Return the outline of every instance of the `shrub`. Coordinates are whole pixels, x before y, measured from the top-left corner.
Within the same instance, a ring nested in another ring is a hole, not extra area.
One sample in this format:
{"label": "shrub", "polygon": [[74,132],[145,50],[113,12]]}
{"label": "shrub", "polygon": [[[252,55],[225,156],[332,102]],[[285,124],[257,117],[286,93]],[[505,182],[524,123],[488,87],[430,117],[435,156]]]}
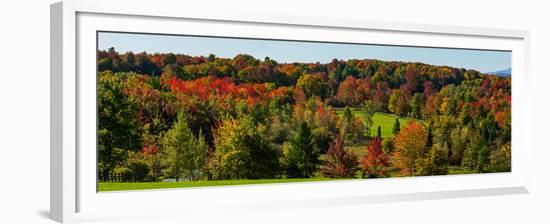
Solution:
{"label": "shrub", "polygon": [[133,160],[134,161],[129,161],[126,166],[129,170],[133,178],[137,181],[142,181],[149,175],[150,169],[148,165],[145,161]]}

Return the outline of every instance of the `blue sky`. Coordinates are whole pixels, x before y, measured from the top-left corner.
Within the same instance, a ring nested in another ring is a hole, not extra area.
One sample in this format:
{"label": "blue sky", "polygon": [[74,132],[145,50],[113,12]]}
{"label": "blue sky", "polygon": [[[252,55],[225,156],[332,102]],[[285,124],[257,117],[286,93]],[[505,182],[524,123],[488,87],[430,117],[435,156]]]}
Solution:
{"label": "blue sky", "polygon": [[123,53],[129,51],[155,53],[180,53],[195,56],[214,54],[219,57],[232,58],[237,54],[244,53],[263,59],[267,56],[281,63],[298,62],[318,62],[325,63],[329,62],[334,58],[346,60],[351,59],[376,59],[390,61],[421,62],[434,65],[444,65],[461,68],[474,69],[483,72],[490,72],[511,68],[511,52],[498,51],[454,49],[373,45],[363,44],[322,43],[316,42],[284,41],[229,38],[162,35],[123,33],[98,32],[98,49],[103,50],[114,47],[116,51]]}

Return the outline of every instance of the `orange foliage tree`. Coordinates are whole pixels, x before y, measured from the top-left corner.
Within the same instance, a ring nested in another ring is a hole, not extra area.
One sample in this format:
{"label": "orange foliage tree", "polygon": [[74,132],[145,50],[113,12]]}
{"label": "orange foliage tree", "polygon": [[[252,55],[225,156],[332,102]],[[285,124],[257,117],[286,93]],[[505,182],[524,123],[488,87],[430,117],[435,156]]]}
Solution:
{"label": "orange foliage tree", "polygon": [[411,176],[415,174],[415,167],[418,160],[424,158],[426,154],[426,149],[428,134],[424,126],[420,122],[412,121],[396,136],[395,151],[392,157],[392,162],[394,166],[400,169],[402,175],[406,175]]}

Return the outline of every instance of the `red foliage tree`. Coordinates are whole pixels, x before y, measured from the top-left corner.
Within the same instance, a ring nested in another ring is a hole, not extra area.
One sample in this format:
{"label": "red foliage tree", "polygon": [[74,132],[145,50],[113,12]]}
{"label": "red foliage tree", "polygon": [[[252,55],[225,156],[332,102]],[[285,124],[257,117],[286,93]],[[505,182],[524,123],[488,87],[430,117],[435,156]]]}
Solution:
{"label": "red foliage tree", "polygon": [[410,93],[411,94],[415,92],[418,86],[418,78],[416,68],[417,67],[413,64],[408,64],[406,68],[405,76],[406,82],[406,91]]}
{"label": "red foliage tree", "polygon": [[371,82],[369,78],[357,79],[352,76],[349,76],[339,85],[336,97],[339,103],[346,105],[351,105],[358,106],[362,104],[366,99],[370,97],[370,93],[372,88]]}
{"label": "red foliage tree", "polygon": [[424,84],[424,93],[426,97],[431,96],[436,93],[437,93],[437,91],[432,81],[425,81]]}
{"label": "red foliage tree", "polygon": [[387,176],[387,169],[389,166],[389,160],[382,150],[381,145],[381,138],[373,138],[370,142],[365,148],[366,154],[361,161],[361,169],[363,173],[362,176],[365,177],[365,176],[377,178],[378,177],[383,177]]}
{"label": "red foliage tree", "polygon": [[344,138],[340,136],[335,139],[334,143],[331,143],[327,152],[324,164],[321,168],[321,174],[326,177],[335,178],[349,178],[354,177],[357,170],[358,163],[357,156],[353,151],[347,151],[344,147]]}
{"label": "red foliage tree", "polygon": [[230,96],[234,99],[243,99],[250,103],[264,102],[267,99],[275,95],[270,95],[270,90],[268,90],[264,84],[254,83],[235,84],[230,78],[215,78],[213,75],[192,80],[186,81],[175,78],[170,79],[170,89],[174,92],[188,96],[195,96],[202,101],[206,101],[213,96],[218,98],[222,101],[226,99]]}

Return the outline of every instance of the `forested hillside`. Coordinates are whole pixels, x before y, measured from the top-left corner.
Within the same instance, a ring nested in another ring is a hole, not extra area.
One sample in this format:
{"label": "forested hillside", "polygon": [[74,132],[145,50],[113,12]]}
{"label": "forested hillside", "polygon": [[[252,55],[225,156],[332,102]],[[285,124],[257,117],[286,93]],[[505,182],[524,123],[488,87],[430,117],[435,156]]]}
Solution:
{"label": "forested hillside", "polygon": [[396,62],[365,59],[341,60],[335,59],[328,63],[279,63],[269,58],[259,59],[243,54],[228,58],[193,56],[177,54],[118,53],[112,48],[107,51],[98,51],[98,132],[99,180],[106,181],[114,174],[126,174],[137,180],[174,178],[180,181],[299,178],[374,178],[379,177],[437,175],[464,173],[507,172],[511,171],[511,77],[501,77],[467,69],[418,63]]}

